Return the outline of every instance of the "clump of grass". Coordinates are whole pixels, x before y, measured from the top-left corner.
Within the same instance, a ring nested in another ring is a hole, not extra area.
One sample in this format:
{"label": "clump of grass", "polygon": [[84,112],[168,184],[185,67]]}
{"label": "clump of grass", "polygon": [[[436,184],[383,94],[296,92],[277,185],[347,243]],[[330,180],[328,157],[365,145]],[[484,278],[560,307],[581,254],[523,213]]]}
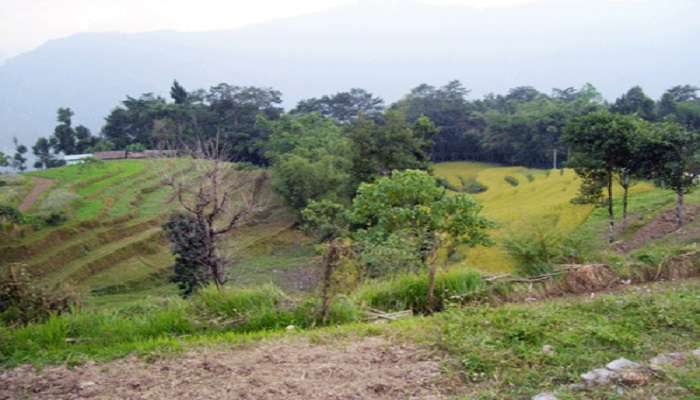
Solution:
{"label": "clump of grass", "polygon": [[[390,311],[394,311],[410,309],[421,313],[429,311],[429,306],[427,300],[427,294],[429,283],[427,275],[406,274],[395,276],[394,278],[371,282],[360,287],[354,296],[359,304],[364,304],[370,307]],[[486,287],[485,283],[477,272],[463,269],[457,269],[437,275],[435,290],[435,303],[437,310],[444,309],[448,303],[465,301],[473,298],[483,291]]]}
{"label": "clump of grass", "polygon": [[519,185],[519,180],[516,178],[510,175],[508,175],[504,177],[504,179],[505,181],[512,186],[515,187]]}
{"label": "clump of grass", "polygon": [[458,176],[462,186],[462,192],[474,194],[482,193],[488,190],[488,187],[478,181],[473,177],[466,178],[461,176]]}

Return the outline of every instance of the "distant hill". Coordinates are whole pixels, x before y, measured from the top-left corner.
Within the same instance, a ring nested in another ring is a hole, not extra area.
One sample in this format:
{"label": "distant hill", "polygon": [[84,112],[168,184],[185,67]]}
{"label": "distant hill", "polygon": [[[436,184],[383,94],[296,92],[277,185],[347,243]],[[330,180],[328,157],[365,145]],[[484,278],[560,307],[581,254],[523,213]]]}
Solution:
{"label": "distant hill", "polygon": [[38,136],[50,134],[58,106],[71,106],[76,112],[76,120],[97,132],[107,112],[128,94],[135,95],[145,92],[166,93],[174,77],[191,90],[224,81],[240,85],[272,86],[283,92],[286,106],[292,106],[300,99],[360,86],[392,101],[420,83],[442,84],[451,79],[459,79],[478,96],[491,91],[502,92],[517,85],[531,85],[543,90],[594,83],[610,100],[637,83],[655,97],[670,86],[681,83],[699,83],[700,55],[696,50],[700,37],[700,3],[689,0],[668,0],[661,8],[656,1],[613,2],[605,0],[544,1],[528,5],[479,9],[461,6],[439,7],[399,1],[384,5],[365,2],[316,14],[269,22],[231,31],[210,32],[84,33],[47,43],[0,65],[0,148],[8,149],[12,135],[31,145]]}

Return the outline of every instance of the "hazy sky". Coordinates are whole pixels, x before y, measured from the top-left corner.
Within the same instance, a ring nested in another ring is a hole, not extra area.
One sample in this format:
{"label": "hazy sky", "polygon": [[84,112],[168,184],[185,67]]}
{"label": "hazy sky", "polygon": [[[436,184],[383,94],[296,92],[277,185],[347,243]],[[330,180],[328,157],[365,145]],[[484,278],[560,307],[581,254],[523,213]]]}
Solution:
{"label": "hazy sky", "polygon": [[[290,17],[324,10],[330,8],[359,2],[368,3],[394,3],[402,0],[195,0],[0,0],[0,61],[36,47],[48,40],[67,36],[79,32],[119,31],[124,32],[136,32],[154,30],[180,30],[184,31],[228,29],[278,18]],[[479,7],[525,3],[535,0],[417,0],[424,3],[439,4],[465,4]]]}

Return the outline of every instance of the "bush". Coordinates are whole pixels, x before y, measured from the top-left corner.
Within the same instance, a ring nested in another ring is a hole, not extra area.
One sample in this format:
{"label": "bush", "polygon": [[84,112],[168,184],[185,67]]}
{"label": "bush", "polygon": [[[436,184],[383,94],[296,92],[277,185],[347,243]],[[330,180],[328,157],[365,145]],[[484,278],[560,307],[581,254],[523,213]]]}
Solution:
{"label": "bush", "polygon": [[[430,312],[427,302],[427,293],[429,282],[428,277],[424,275],[406,274],[397,276],[392,279],[370,282],[361,287],[355,294],[358,303],[388,311],[397,311],[409,309],[421,313]],[[486,284],[478,273],[473,271],[460,269],[437,275],[435,293],[435,300],[436,306],[434,311],[443,309],[450,303],[460,303],[477,298],[486,288]]]}
{"label": "bush", "polygon": [[488,190],[488,186],[478,182],[474,177],[466,178],[460,176],[459,178],[462,184],[462,191],[466,193],[475,194],[484,192]]}
{"label": "bush", "polygon": [[[456,192],[460,191],[460,189],[454,185],[450,183],[448,179],[444,178],[445,177],[436,176],[435,178],[439,186],[443,187],[449,190]],[[461,181],[461,176],[460,179]]]}
{"label": "bush", "polygon": [[526,178],[527,178],[529,182],[533,182],[535,179],[534,175],[530,173],[529,172],[526,176]]}
{"label": "bush", "polygon": [[519,183],[518,179],[512,176],[508,175],[509,176],[505,176],[504,179],[507,183],[514,187],[518,186],[519,184]]}
{"label": "bush", "polygon": [[24,269],[13,266],[8,266],[0,278],[0,317],[4,323],[12,325],[25,325],[32,322],[40,322],[46,320],[52,315],[66,312],[79,303],[79,297],[75,291],[67,287],[62,288],[56,287],[50,291],[34,284],[33,279]]}
{"label": "bush", "polygon": [[535,228],[531,233],[519,234],[512,234],[506,237],[503,242],[503,246],[508,254],[516,263],[515,270],[516,273],[523,276],[536,276],[553,272],[555,263],[560,257],[562,253],[562,245],[561,238],[552,232],[546,232],[542,229]]}
{"label": "bush", "polygon": [[21,212],[17,208],[10,206],[4,205],[0,205],[0,224],[19,224],[23,222],[24,218]]}
{"label": "bush", "polygon": [[68,219],[67,215],[63,212],[59,211],[54,211],[42,217],[43,222],[48,226],[57,226],[65,223]]}

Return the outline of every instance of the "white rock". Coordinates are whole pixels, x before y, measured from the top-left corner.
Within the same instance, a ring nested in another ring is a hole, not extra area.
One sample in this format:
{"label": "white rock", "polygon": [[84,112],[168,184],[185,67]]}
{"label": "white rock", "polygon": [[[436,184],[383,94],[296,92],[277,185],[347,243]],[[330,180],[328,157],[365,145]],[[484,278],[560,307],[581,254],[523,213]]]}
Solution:
{"label": "white rock", "polygon": [[550,345],[545,345],[542,347],[542,351],[544,354],[549,356],[554,355],[554,350],[552,346]]}
{"label": "white rock", "polygon": [[642,366],[640,364],[623,358],[619,358],[607,364],[606,367],[608,369],[615,372],[619,372],[625,370],[629,370],[638,369]]}
{"label": "white rock", "polygon": [[80,382],[79,385],[78,385],[81,390],[83,390],[87,389],[96,385],[96,383],[91,381],[83,381],[85,382]]}
{"label": "white rock", "polygon": [[557,398],[553,393],[549,392],[544,392],[542,393],[535,395],[537,396],[532,397],[532,400],[557,400]]}
{"label": "white rock", "polygon": [[695,357],[700,358],[700,348],[698,349],[697,349],[691,352],[691,354]]}
{"label": "white rock", "polygon": [[619,376],[616,372],[603,368],[599,368],[580,375],[586,385],[590,386],[599,385],[606,385],[617,379]]}
{"label": "white rock", "polygon": [[658,355],[652,358],[649,362],[651,368],[655,370],[659,370],[665,367],[672,366],[678,367],[684,363],[686,358],[685,354],[676,352],[678,353],[670,353]]}
{"label": "white rock", "polygon": [[287,331],[292,331],[296,329],[297,328],[293,325],[288,325],[286,328]]}

